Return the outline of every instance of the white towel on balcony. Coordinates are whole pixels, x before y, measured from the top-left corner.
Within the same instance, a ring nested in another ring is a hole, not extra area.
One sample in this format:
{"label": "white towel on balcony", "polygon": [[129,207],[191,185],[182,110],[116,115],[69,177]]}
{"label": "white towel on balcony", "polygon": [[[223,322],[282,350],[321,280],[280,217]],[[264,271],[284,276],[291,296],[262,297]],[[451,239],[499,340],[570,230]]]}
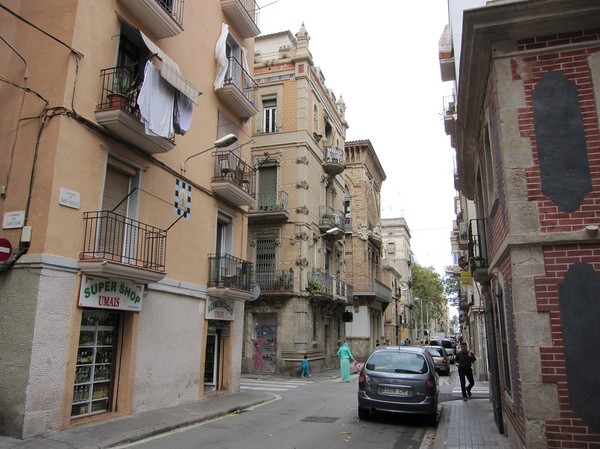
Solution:
{"label": "white towel on balcony", "polygon": [[174,88],[169,84],[163,80],[159,72],[155,67],[152,62],[147,61],[144,73],[144,80],[137,100],[140,110],[141,119],[145,126],[145,130],[146,134],[159,136],[167,138],[172,137],[174,133],[173,122],[174,98]]}

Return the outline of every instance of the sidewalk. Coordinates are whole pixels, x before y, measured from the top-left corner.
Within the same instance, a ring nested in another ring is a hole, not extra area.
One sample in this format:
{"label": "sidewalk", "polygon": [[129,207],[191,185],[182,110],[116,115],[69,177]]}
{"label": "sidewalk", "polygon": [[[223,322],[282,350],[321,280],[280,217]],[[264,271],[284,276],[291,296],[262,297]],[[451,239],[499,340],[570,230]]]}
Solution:
{"label": "sidewalk", "polygon": [[[253,391],[243,391],[228,395],[215,397],[201,401],[147,412],[117,419],[84,425],[23,440],[0,436],[0,449],[91,449],[108,448],[136,441],[166,432],[212,419],[267,402],[276,398],[275,394],[269,392]],[[510,449],[510,445],[505,437],[499,434],[494,422],[492,405],[487,397],[489,389],[486,382],[478,382],[473,390],[473,398],[466,402],[459,400],[441,403],[441,417],[437,428],[431,428],[427,433],[420,449],[456,449],[493,448]],[[339,370],[332,370],[313,374],[312,381],[324,381],[339,377]],[[244,375],[245,378],[255,378],[267,379],[273,376]]]}
{"label": "sidewalk", "polygon": [[441,403],[441,416],[438,423],[437,429],[427,433],[420,449],[511,449],[510,443],[506,436],[499,433],[494,420],[492,403],[489,397],[489,382],[477,381],[472,391],[473,395],[468,401],[463,401],[459,388],[454,387],[453,394],[458,399]]}

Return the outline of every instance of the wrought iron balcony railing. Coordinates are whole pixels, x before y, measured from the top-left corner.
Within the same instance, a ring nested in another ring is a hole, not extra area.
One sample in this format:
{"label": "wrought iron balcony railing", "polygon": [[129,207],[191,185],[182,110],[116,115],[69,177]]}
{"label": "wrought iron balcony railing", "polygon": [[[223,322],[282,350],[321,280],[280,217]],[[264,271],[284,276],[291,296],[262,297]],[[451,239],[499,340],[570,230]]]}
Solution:
{"label": "wrought iron balcony railing", "polygon": [[250,74],[246,71],[235,57],[229,57],[229,62],[223,85],[234,85],[245,97],[248,101],[254,105],[256,105],[255,96],[258,86],[257,84]]}
{"label": "wrought iron balcony railing", "polygon": [[469,225],[469,264],[471,273],[475,274],[476,270],[484,269],[488,269],[488,253],[486,227],[486,219],[471,219]]}
{"label": "wrought iron balcony railing", "polygon": [[254,264],[250,262],[225,253],[219,254],[209,254],[209,272],[208,287],[224,287],[237,289],[252,292],[254,277]]}
{"label": "wrought iron balcony railing", "polygon": [[342,230],[346,229],[344,225],[345,221],[344,213],[342,211],[336,210],[329,206],[320,206],[320,220],[319,224],[333,227],[337,227]]}
{"label": "wrought iron balcony railing", "polygon": [[283,292],[292,292],[294,285],[294,275],[293,271],[281,270],[276,270],[271,272],[257,273],[256,276],[256,281],[260,288],[262,293]]}
{"label": "wrought iron balcony railing", "polygon": [[255,172],[251,166],[244,161],[232,151],[218,151],[215,156],[215,172],[212,181],[215,182],[224,181],[229,182],[235,185],[251,196],[255,198],[255,185],[256,179]]}
{"label": "wrought iron balcony railing", "polygon": [[351,302],[353,295],[353,289],[351,285],[342,280],[318,271],[316,271],[308,274],[308,283],[306,288],[310,295],[323,295],[341,299],[346,302]]}
{"label": "wrought iron balcony railing", "polygon": [[141,84],[141,81],[137,79],[131,67],[118,66],[101,70],[100,76],[102,81],[101,100],[98,106],[98,110],[109,109],[122,109],[130,113],[139,119],[140,118],[139,109],[137,105],[137,98],[138,88]]}
{"label": "wrought iron balcony railing", "polygon": [[156,0],[159,5],[179,24],[181,25],[183,22],[184,0]]}
{"label": "wrought iron balcony railing", "polygon": [[324,160],[325,162],[329,162],[333,163],[344,164],[345,162],[344,152],[342,149],[335,147],[328,147],[325,149]]}
{"label": "wrought iron balcony railing", "polygon": [[162,272],[165,270],[166,244],[167,231],[137,221],[110,211],[84,212],[84,221],[85,225],[83,249],[80,255],[80,260],[107,260],[151,270]]}
{"label": "wrought iron balcony railing", "polygon": [[257,200],[255,205],[250,207],[250,212],[258,213],[261,212],[282,212],[287,211],[288,207],[288,195],[286,191],[281,191],[277,193],[259,193],[255,196]]}

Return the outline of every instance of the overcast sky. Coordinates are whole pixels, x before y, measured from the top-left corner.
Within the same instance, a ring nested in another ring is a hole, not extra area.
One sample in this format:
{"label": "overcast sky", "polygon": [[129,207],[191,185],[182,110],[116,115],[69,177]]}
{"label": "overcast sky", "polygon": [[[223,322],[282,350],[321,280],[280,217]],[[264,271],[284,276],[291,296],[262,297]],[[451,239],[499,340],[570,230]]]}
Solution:
{"label": "overcast sky", "polygon": [[453,206],[455,191],[453,185],[454,153],[443,127],[443,96],[452,94],[452,82],[441,82],[438,55],[438,41],[448,20],[446,0],[368,0],[259,0],[261,35],[288,30],[296,34],[303,22],[310,37],[309,47],[316,65],[322,69],[327,87],[338,97],[342,96],[347,107],[346,118],[349,124],[346,141],[370,139],[387,176],[382,188],[382,218],[402,217],[406,219],[412,235],[411,246],[418,264],[433,267],[442,275],[445,267],[452,264],[450,235],[455,217]]}

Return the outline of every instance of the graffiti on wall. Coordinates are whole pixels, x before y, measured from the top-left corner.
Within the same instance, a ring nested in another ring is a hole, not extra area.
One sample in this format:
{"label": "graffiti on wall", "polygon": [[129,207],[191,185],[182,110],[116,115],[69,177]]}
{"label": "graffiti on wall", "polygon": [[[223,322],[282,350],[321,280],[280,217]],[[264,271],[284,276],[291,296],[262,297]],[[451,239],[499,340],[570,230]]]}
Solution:
{"label": "graffiti on wall", "polygon": [[259,373],[275,373],[276,367],[276,346],[277,324],[277,314],[261,314],[255,316],[255,327],[253,335],[253,362],[254,370]]}

